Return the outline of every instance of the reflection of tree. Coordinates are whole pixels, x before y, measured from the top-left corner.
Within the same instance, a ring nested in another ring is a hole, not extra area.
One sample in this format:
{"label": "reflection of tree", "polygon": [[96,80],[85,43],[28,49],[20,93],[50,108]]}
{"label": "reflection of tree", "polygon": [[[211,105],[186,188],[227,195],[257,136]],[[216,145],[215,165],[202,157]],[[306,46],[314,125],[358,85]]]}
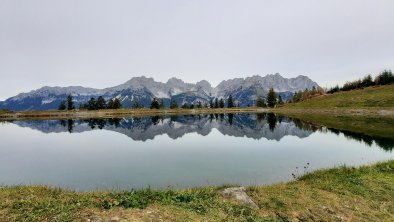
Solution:
{"label": "reflection of tree", "polygon": [[373,141],[375,141],[376,145],[387,151],[392,151],[394,148],[394,140],[389,138],[379,137],[375,137],[367,135],[362,133],[347,131],[341,131],[336,129],[330,128],[328,128],[329,131],[334,133],[338,136],[341,132],[347,138],[362,142],[369,146],[373,145]]}
{"label": "reflection of tree", "polygon": [[159,122],[160,117],[158,116],[153,116],[152,115],[151,120],[154,125],[157,125]]}
{"label": "reflection of tree", "polygon": [[[88,123],[88,124],[91,129],[95,129],[96,127],[96,125],[99,129],[103,129],[107,123],[107,120],[105,119],[94,119],[92,118],[84,121]],[[113,121],[115,121],[114,119]]]}
{"label": "reflection of tree", "polygon": [[223,122],[224,118],[224,114],[219,114],[220,120],[220,122]]}
{"label": "reflection of tree", "polygon": [[277,120],[277,118],[275,114],[273,113],[268,113],[267,115],[267,119],[269,126],[270,130],[273,132],[276,126]]}
{"label": "reflection of tree", "polygon": [[214,118],[214,115],[212,114],[210,114],[209,118],[210,120],[210,122],[211,124]]}
{"label": "reflection of tree", "polygon": [[265,118],[265,115],[267,114],[264,113],[257,113],[256,116],[257,121],[260,125]]}
{"label": "reflection of tree", "polygon": [[106,120],[104,119],[97,119],[97,125],[99,129],[103,129],[106,124]]}
{"label": "reflection of tree", "polygon": [[176,122],[178,118],[177,119],[178,116],[173,115],[171,116],[170,117],[170,121],[172,122]]}
{"label": "reflection of tree", "polygon": [[61,126],[66,127],[67,125],[66,120],[59,120]]}
{"label": "reflection of tree", "polygon": [[112,126],[113,124],[117,129],[119,127],[121,119],[119,118],[111,118],[109,119],[108,120],[108,124]]}
{"label": "reflection of tree", "polygon": [[67,128],[68,132],[71,133],[72,133],[74,126],[74,120],[70,119],[66,120],[59,120],[60,125],[63,127]]}
{"label": "reflection of tree", "polygon": [[[372,136],[357,132],[347,131],[323,127],[309,122],[305,122],[299,119],[279,116],[272,113],[267,114],[265,113],[251,114],[247,113],[237,114],[230,113],[226,114],[189,115],[165,117],[171,119],[167,124],[181,123],[176,127],[168,127],[164,126],[161,128],[150,129],[153,125],[157,125],[164,116],[140,117],[135,117],[128,119],[111,118],[109,119],[64,120],[54,121],[48,121],[46,131],[50,131],[51,127],[57,127],[62,126],[64,131],[72,132],[76,131],[76,126],[83,123],[87,124],[92,129],[98,128],[102,129],[108,126],[120,127],[124,129],[120,131],[110,127],[109,129],[132,135],[138,134],[137,139],[141,138],[139,130],[143,130],[143,134],[149,134],[153,139],[155,135],[166,133],[173,135],[175,139],[181,135],[202,130],[205,132],[205,127],[218,128],[222,133],[236,136],[245,135],[248,137],[258,138],[272,136],[262,129],[268,126],[271,132],[277,131],[273,136],[280,139],[285,135],[297,135],[301,138],[305,137],[316,131],[324,133],[328,131],[338,135],[342,135],[348,138],[362,142],[369,146],[374,144],[387,151],[392,151],[394,148],[394,138],[386,137]],[[35,125],[40,128],[39,121],[33,121],[30,125]],[[277,130],[284,125],[284,130]],[[45,123],[40,127],[44,130]],[[84,128],[80,127],[79,131]],[[216,118],[216,122],[212,121]]]}
{"label": "reflection of tree", "polygon": [[234,114],[230,113],[228,113],[228,120],[230,125],[234,124],[233,123],[233,120]]}
{"label": "reflection of tree", "polygon": [[93,129],[94,129],[96,125],[95,126],[95,122],[94,119],[88,119],[87,121],[90,128]]}
{"label": "reflection of tree", "polygon": [[74,126],[74,120],[70,119],[68,119],[67,122],[68,128],[68,132],[71,133],[72,133]]}
{"label": "reflection of tree", "polygon": [[394,141],[393,139],[383,138],[377,138],[379,139],[375,139],[375,143],[380,147],[387,151],[392,151],[394,148]]}

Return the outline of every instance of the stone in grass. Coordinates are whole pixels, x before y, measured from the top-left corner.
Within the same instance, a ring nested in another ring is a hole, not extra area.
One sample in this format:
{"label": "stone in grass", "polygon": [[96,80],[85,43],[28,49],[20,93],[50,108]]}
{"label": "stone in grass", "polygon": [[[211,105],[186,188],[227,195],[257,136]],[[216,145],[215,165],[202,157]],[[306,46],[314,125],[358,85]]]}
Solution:
{"label": "stone in grass", "polygon": [[245,187],[230,187],[232,188],[227,188],[220,192],[225,197],[233,199],[254,209],[259,209],[259,207],[254,202],[251,197],[248,196],[245,191],[246,191]]}

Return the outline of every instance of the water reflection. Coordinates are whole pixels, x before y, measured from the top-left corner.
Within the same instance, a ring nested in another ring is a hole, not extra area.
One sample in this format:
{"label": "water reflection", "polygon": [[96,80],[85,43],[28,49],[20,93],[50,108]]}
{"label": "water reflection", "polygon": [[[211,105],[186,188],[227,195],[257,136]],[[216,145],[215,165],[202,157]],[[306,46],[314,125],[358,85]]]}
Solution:
{"label": "water reflection", "polygon": [[298,119],[281,116],[271,113],[263,113],[253,114],[249,113],[231,114],[217,114],[195,115],[137,117],[122,118],[67,120],[20,121],[14,121],[14,123],[20,126],[35,129],[45,133],[56,133],[61,132],[78,133],[93,130],[111,130],[126,135],[134,140],[140,141],[144,141],[152,139],[159,135],[167,134],[171,139],[177,139],[186,134],[195,133],[205,136],[209,134],[213,129],[217,129],[221,134],[236,137],[244,137],[256,139],[264,138],[270,140],[280,141],[284,136],[295,136],[299,138],[305,138],[317,131],[322,132],[331,132],[338,135],[342,134],[347,138],[362,142],[369,146],[375,142],[377,145],[385,150],[390,151],[394,148],[394,139],[369,136],[364,134],[347,131],[341,131],[336,129],[323,127],[302,121]]}
{"label": "water reflection", "polygon": [[392,137],[382,138],[346,131],[341,131],[282,116],[267,113],[257,114],[227,114],[135,117],[125,118],[53,120],[37,121],[14,121],[10,124],[0,124],[0,132],[2,143],[0,150],[0,184],[8,185],[29,184],[44,184],[74,189],[90,191],[98,189],[163,188],[170,186],[181,188],[211,185],[233,184],[250,185],[269,184],[288,181],[308,171],[344,165],[357,166],[394,158]]}

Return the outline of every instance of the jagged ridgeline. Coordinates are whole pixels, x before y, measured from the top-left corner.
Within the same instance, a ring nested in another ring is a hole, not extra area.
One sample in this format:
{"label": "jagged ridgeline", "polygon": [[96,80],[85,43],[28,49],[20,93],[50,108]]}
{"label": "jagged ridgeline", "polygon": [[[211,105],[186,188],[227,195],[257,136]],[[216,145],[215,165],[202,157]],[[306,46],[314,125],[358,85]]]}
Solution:
{"label": "jagged ridgeline", "polygon": [[158,82],[151,78],[143,77],[135,77],[131,79],[123,84],[113,87],[102,89],[87,88],[79,86],[61,87],[45,87],[12,97],[3,102],[0,102],[0,109],[21,110],[44,110],[57,109],[62,100],[65,100],[69,94],[71,94],[77,107],[81,103],[86,103],[91,97],[96,98],[102,95],[106,100],[116,98],[120,99],[123,108],[131,108],[135,102],[149,108],[152,98],[158,98],[163,100],[165,107],[168,107],[171,99],[175,100],[179,105],[186,103],[191,104],[195,104],[199,102],[206,103],[215,98],[226,98],[231,94],[235,104],[241,107],[251,106],[255,103],[257,96],[265,97],[271,86],[281,97],[285,101],[293,97],[294,92],[320,86],[318,84],[307,77],[301,75],[295,78],[285,78],[278,74],[271,74],[263,77],[258,75],[245,78],[237,78],[223,81],[214,88],[208,81],[203,80],[194,84],[192,83],[187,83],[180,79],[174,78],[169,79],[166,83]]}

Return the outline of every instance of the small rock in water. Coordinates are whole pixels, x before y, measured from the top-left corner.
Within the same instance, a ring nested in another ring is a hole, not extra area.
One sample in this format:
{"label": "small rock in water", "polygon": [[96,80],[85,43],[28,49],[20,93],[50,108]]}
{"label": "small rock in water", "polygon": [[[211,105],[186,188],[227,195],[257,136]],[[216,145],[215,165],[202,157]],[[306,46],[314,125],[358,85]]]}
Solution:
{"label": "small rock in water", "polygon": [[254,202],[251,197],[248,196],[245,191],[246,191],[245,187],[234,187],[230,188],[227,188],[225,189],[221,192],[223,196],[234,199],[238,201],[243,204],[250,206],[252,208],[257,209],[259,208]]}

